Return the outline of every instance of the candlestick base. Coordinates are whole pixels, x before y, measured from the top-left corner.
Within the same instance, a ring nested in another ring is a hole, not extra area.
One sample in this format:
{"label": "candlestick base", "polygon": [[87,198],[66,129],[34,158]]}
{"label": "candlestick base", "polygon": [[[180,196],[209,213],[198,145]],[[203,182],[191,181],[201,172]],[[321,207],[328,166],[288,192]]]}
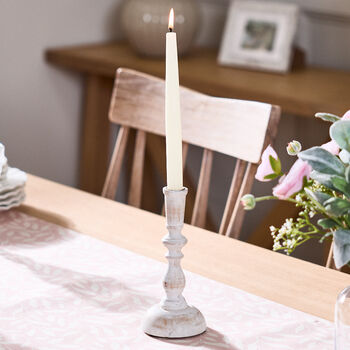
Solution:
{"label": "candlestick base", "polygon": [[196,307],[188,306],[181,310],[174,310],[168,311],[162,308],[161,304],[158,304],[149,309],[143,324],[143,329],[145,333],[153,336],[167,338],[181,338],[194,336],[205,332],[206,328],[206,322],[201,312]]}
{"label": "candlestick base", "polygon": [[153,336],[167,338],[181,338],[194,336],[203,333],[206,329],[206,323],[204,318],[200,311],[196,308],[187,304],[182,294],[185,284],[185,277],[180,262],[183,256],[181,250],[188,241],[181,233],[184,221],[185,201],[187,193],[187,187],[180,190],[170,190],[164,187],[163,191],[165,198],[166,225],[168,233],[163,239],[163,243],[168,249],[166,256],[168,260],[168,268],[164,278],[163,285],[165,292],[165,296],[161,302],[149,309],[147,314],[143,323],[143,329],[145,333]]}

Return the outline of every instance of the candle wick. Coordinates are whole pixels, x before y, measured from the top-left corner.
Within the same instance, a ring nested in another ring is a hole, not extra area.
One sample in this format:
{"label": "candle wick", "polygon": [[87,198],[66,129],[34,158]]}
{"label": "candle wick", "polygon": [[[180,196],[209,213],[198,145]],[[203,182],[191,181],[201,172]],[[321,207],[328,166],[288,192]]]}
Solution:
{"label": "candle wick", "polygon": [[169,32],[173,32],[173,30],[170,26],[169,28]]}

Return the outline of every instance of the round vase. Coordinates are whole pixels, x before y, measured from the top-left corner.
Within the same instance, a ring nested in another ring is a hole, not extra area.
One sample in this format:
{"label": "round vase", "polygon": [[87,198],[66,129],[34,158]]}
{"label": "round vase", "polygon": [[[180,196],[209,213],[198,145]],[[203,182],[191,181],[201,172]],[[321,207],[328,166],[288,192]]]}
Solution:
{"label": "round vase", "polygon": [[168,29],[168,16],[172,6],[175,12],[175,31],[178,37],[178,51],[179,55],[187,54],[194,42],[199,24],[199,9],[195,0],[124,0],[121,16],[122,25],[125,34],[131,46],[137,53],[148,56],[161,57],[165,57],[165,40]]}
{"label": "round vase", "polygon": [[350,287],[347,287],[339,294],[337,300],[335,308],[335,350],[345,350],[350,349]]}

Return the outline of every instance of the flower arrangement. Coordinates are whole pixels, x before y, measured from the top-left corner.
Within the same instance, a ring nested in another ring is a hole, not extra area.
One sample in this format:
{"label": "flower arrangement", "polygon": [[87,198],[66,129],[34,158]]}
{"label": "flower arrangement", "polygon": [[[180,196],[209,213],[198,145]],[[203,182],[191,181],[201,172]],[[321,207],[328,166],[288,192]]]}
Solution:
{"label": "flower arrangement", "polygon": [[273,195],[255,198],[251,193],[245,195],[240,199],[246,210],[254,209],[257,202],[272,199],[286,200],[293,203],[301,209],[297,218],[288,218],[280,228],[270,227],[271,234],[274,240],[273,250],[277,251],[282,250],[288,254],[292,253],[300,245],[311,239],[318,239],[321,243],[327,239],[333,239],[333,251],[335,264],[338,269],[350,262],[350,110],[341,118],[333,114],[323,113],[317,113],[316,117],[332,123],[330,130],[331,141],[320,146],[301,151],[301,144],[297,141],[290,142],[287,147],[288,155],[299,157],[286,175],[282,173],[281,163],[275,150],[270,146],[265,149],[255,177],[260,181],[269,181],[279,178],[279,182],[273,189]]}

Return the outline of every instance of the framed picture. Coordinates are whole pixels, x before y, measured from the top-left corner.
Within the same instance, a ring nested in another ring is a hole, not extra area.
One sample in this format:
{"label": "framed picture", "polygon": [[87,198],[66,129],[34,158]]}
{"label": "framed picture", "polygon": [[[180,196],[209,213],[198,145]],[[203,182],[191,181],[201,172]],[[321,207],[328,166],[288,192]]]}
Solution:
{"label": "framed picture", "polygon": [[296,32],[298,13],[298,6],[294,4],[283,4],[274,2],[256,1],[233,1],[231,3],[222,42],[218,59],[219,63],[223,65],[238,66],[278,72],[287,72],[290,66],[293,40]]}

